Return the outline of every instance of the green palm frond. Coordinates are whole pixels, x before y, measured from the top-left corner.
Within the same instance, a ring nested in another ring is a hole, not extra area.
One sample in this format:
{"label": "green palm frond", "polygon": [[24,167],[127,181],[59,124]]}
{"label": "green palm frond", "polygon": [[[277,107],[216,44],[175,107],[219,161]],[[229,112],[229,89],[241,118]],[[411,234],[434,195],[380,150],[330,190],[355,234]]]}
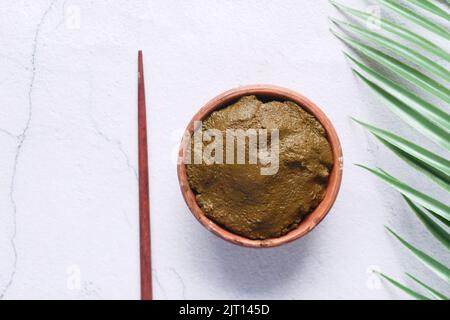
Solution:
{"label": "green palm frond", "polygon": [[432,2],[424,0],[408,0],[409,2],[430,12],[447,20],[448,21],[450,21],[450,14],[443,10],[439,7],[433,4]]}
{"label": "green palm frond", "polygon": [[450,251],[450,233],[435,222],[422,210],[416,205],[407,197],[403,195],[403,197],[409,206],[416,215],[435,238],[439,241]]}
{"label": "green palm frond", "polygon": [[398,1],[386,0],[378,0],[382,5],[388,8],[416,24],[421,26],[434,33],[450,41],[450,33],[443,27],[431,21],[425,17],[418,14],[402,5]]}
{"label": "green palm frond", "polygon": [[428,118],[427,118],[420,113],[410,107],[403,102],[392,95],[357,71],[353,70],[355,74],[373,90],[386,104],[390,109],[407,123],[421,133],[439,145],[450,151],[450,142],[449,133],[445,130],[438,126]]}
{"label": "green palm frond", "polygon": [[379,169],[374,169],[361,165],[356,165],[367,170],[375,175],[390,185],[398,191],[420,205],[434,212],[446,220],[450,222],[450,207],[426,194],[423,193],[411,187],[405,183],[397,179],[383,171]]}
{"label": "green palm frond", "polygon": [[403,27],[380,18],[374,16],[368,13],[351,8],[343,5],[331,0],[330,2],[339,9],[343,12],[350,15],[366,21],[366,22],[376,20],[373,22],[377,23],[382,28],[387,31],[398,36],[403,39],[412,43],[428,51],[433,54],[446,60],[446,61],[450,61],[450,55],[448,52],[429,40]]}
{"label": "green palm frond", "polygon": [[450,228],[450,221],[447,220],[441,216],[437,214],[433,211],[428,209],[426,209],[428,213],[429,213],[435,218],[445,225],[449,228]]}
{"label": "green palm frond", "polygon": [[433,297],[437,300],[449,300],[449,298],[445,295],[432,288],[421,281],[412,275],[408,273],[406,273],[407,276],[423,288]]}
{"label": "green palm frond", "polygon": [[445,190],[450,192],[450,161],[435,154],[426,149],[419,146],[403,138],[388,131],[380,129],[363,122],[356,119],[352,119],[368,130],[381,142],[389,149],[403,160],[416,169],[430,178]]}
{"label": "green palm frond", "polygon": [[361,27],[332,18],[329,18],[332,22],[344,30],[353,32],[360,35],[364,40],[372,42],[384,47],[397,54],[410,62],[422,67],[426,71],[446,80],[450,82],[450,73],[447,69],[416,51],[411,49],[406,46],[372,31],[367,30],[366,28]]}
{"label": "green palm frond", "polygon": [[450,284],[450,269],[440,262],[436,260],[424,252],[418,249],[402,238],[397,234],[393,230],[386,226],[386,229],[404,246],[412,252],[412,254],[428,268],[438,276]]}
{"label": "green palm frond", "polygon": [[[450,62],[450,54],[428,38],[398,24],[349,7],[330,0],[333,5],[345,14],[366,22],[365,27],[361,24],[357,25],[331,18],[332,22],[348,35],[341,35],[332,30],[330,31],[362,57],[382,67],[402,80],[406,81],[422,91],[413,92],[385,73],[376,69],[348,54],[344,53],[353,65],[353,72],[375,93],[383,100],[390,110],[413,128],[446,150],[450,152],[450,114],[422,97],[420,92],[427,93],[449,105],[450,101],[450,71],[429,57],[410,48],[412,44],[435,56],[442,58],[446,62]],[[423,192],[396,178],[382,169],[358,165],[367,170],[395,189],[402,195],[410,209],[417,217],[435,239],[439,241],[446,249],[450,251],[450,206],[430,196],[430,192]],[[404,138],[393,133],[354,119],[358,123],[370,132],[385,146],[419,173],[423,174],[450,194],[450,162],[447,157],[440,156]],[[391,0],[377,0],[386,8],[433,33],[450,41],[450,32],[444,27],[397,1]],[[386,227],[389,232],[423,264],[441,278],[450,284],[450,269],[446,266],[423,251],[410,244],[391,229]],[[384,274],[377,273],[383,278],[396,287],[416,299],[427,300],[431,297],[440,300],[448,300],[449,298],[408,273],[407,276],[427,294],[425,295],[406,286]],[[450,14],[430,1],[422,0],[408,0],[412,4],[450,22]],[[399,42],[372,30],[368,22],[375,22],[379,28],[399,38]],[[435,76],[448,82],[442,83],[434,78]]]}
{"label": "green palm frond", "polygon": [[[345,54],[353,63],[366,73],[366,78],[380,87],[385,91],[418,112],[420,114],[429,119],[443,130],[449,132],[450,130],[450,115],[434,105],[426,101],[384,76],[372,69],[366,66],[348,54]],[[443,138],[450,140],[450,134]]]}
{"label": "green palm frond", "polygon": [[368,57],[379,64],[393,72],[400,77],[402,77],[406,80],[433,95],[450,104],[450,90],[441,84],[417,70],[401,62],[378,50],[345,36],[334,33],[336,37],[337,37],[356,51]]}
{"label": "green palm frond", "polygon": [[409,288],[383,273],[374,271],[376,273],[380,276],[399,289],[414,298],[418,300],[429,300],[431,299]]}

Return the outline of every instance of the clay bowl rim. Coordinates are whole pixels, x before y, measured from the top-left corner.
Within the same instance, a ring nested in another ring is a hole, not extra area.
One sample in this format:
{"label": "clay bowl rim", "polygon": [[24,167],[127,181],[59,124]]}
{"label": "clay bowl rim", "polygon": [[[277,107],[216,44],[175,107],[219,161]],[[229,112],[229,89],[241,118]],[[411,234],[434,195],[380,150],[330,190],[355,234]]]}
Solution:
{"label": "clay bowl rim", "polygon": [[[342,179],[343,163],[343,158],[341,146],[338,136],[331,122],[318,106],[301,94],[285,88],[271,85],[250,85],[229,90],[217,96],[211,100],[195,114],[187,126],[186,131],[181,143],[178,156],[177,170],[180,187],[182,193],[185,201],[194,217],[207,229],[221,238],[234,244],[247,247],[259,248],[276,247],[293,241],[305,235],[315,228],[324,218],[328,213],[332,207],[337,197],[340,187]],[[263,97],[270,98],[274,100],[287,100],[295,102],[317,118],[324,127],[327,133],[327,138],[331,145],[334,162],[324,198],[317,208],[302,221],[297,228],[280,237],[261,240],[253,240],[233,233],[225,229],[207,217],[197,203],[193,192],[188,182],[184,160],[186,147],[189,141],[189,136],[194,132],[194,121],[199,121],[204,119],[214,111],[230,105],[244,95],[255,95],[258,97]]]}

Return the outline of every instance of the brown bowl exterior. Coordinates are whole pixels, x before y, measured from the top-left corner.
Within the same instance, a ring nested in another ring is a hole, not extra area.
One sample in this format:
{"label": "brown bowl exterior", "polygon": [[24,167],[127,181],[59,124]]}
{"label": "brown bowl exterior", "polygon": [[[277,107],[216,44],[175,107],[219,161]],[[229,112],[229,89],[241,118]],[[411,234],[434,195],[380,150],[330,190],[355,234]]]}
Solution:
{"label": "brown bowl exterior", "polygon": [[[330,210],[336,199],[342,180],[343,161],[341,145],[336,132],[330,121],[322,111],[312,102],[302,95],[291,90],[275,86],[267,85],[253,85],[233,89],[221,94],[210,101],[196,113],[188,125],[186,130],[189,134],[184,135],[180,147],[178,158],[177,172],[181,190],[186,203],[193,214],[204,227],[220,237],[234,244],[249,247],[262,248],[279,246],[297,239],[303,236],[309,232],[320,223]],[[189,136],[194,132],[194,121],[202,121],[214,111],[230,105],[244,95],[252,95],[268,97],[277,100],[288,100],[296,103],[318,119],[325,129],[327,133],[327,137],[331,145],[334,161],[324,199],[322,201],[317,208],[304,219],[297,228],[280,237],[262,240],[253,240],[233,233],[223,228],[208,218],[199,206],[196,201],[195,195],[190,187],[186,172],[186,165],[184,164],[185,152],[189,142]]]}

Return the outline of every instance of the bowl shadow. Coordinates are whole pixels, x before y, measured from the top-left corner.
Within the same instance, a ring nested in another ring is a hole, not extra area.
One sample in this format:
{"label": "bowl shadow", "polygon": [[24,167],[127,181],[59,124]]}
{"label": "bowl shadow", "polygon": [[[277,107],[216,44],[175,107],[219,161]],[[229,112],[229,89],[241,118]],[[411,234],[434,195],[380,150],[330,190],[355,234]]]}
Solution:
{"label": "bowl shadow", "polygon": [[[259,298],[270,298],[270,292],[279,292],[277,289],[290,282],[295,281],[294,274],[297,274],[310,259],[314,251],[315,233],[311,233],[291,243],[286,244],[282,246],[273,248],[247,248],[234,245],[222,240],[211,237],[206,241],[213,247],[209,250],[211,257],[211,269],[213,267],[215,274],[222,275],[214,279],[220,287],[229,292],[233,292],[236,298],[247,297],[252,299]],[[212,242],[210,238],[214,238]]]}

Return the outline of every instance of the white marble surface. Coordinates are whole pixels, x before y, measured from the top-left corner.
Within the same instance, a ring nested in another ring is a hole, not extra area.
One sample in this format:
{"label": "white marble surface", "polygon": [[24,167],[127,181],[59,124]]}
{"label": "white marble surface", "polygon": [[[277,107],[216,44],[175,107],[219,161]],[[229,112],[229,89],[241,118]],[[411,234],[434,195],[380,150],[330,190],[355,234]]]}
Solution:
{"label": "white marble surface", "polygon": [[[350,299],[404,298],[398,292],[370,275],[372,265],[403,280],[403,271],[410,271],[437,288],[444,289],[441,281],[432,275],[384,231],[383,224],[389,224],[410,240],[444,260],[444,253],[407,209],[397,194],[370,175],[355,167],[353,163],[380,165],[415,185],[430,186],[428,182],[414,173],[352,122],[349,117],[354,116],[399,132],[427,145],[425,139],[413,133],[384,107],[353,75],[341,52],[345,47],[330,34],[327,15],[341,16],[324,0],[176,1],[0,0],[0,11],[0,297],[7,299],[57,298],[68,299],[135,299],[139,297],[136,102],[136,57],[138,48],[144,50],[148,107],[154,283],[155,297],[159,299],[229,299]],[[326,220],[311,234],[285,247],[263,250],[241,248],[224,242],[208,232],[191,216],[179,192],[174,158],[182,130],[197,109],[218,93],[237,86],[255,83],[268,83],[288,87],[304,94],[321,106],[334,123],[343,144],[345,164],[343,185],[338,200]],[[344,1],[365,8],[369,1]]]}

